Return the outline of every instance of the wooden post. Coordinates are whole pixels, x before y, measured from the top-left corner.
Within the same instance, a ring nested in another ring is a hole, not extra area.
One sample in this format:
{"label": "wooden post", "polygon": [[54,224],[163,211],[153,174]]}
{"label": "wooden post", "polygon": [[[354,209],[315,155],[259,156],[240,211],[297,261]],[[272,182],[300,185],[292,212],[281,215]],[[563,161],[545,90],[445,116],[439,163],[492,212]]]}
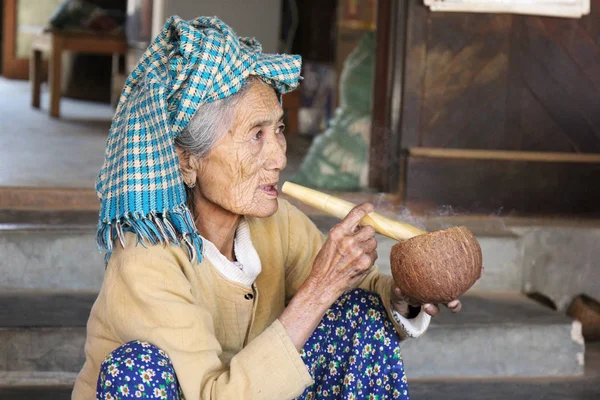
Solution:
{"label": "wooden post", "polygon": [[54,34],[52,36],[52,46],[49,63],[50,75],[50,117],[59,118],[60,110],[61,84],[62,72],[61,64],[62,62],[63,39],[60,35]]}
{"label": "wooden post", "polygon": [[112,107],[116,108],[118,104],[120,96],[121,83],[120,74],[120,53],[112,53],[112,60],[111,83],[111,89],[110,102]]}
{"label": "wooden post", "polygon": [[408,160],[409,155],[407,151],[401,150],[399,157],[399,175],[397,193],[398,199],[401,205],[406,201],[407,187]]}
{"label": "wooden post", "polygon": [[377,4],[377,22],[373,93],[373,104],[371,116],[371,128],[369,152],[369,186],[379,191],[387,191],[387,157],[389,125],[389,117],[390,57],[390,51],[394,19],[391,14],[395,4],[392,0],[379,0]]}
{"label": "wooden post", "polygon": [[40,108],[41,85],[42,65],[42,52],[34,47],[31,54],[30,67],[31,94],[31,104],[33,108]]}
{"label": "wooden post", "polygon": [[400,111],[402,104],[404,59],[407,4],[405,1],[379,0],[377,14],[377,31],[374,84],[369,164],[369,186],[379,191],[390,192],[395,192],[398,188],[400,176]]}

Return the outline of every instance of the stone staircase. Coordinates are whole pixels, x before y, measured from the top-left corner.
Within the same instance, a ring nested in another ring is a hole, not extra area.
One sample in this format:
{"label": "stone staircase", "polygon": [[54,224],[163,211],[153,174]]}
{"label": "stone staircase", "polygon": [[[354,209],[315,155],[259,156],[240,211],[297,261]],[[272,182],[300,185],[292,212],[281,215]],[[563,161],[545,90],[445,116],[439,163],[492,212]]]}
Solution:
{"label": "stone staircase", "polygon": [[[525,386],[540,389],[549,378],[554,382],[588,382],[589,371],[584,369],[584,347],[580,324],[563,315],[568,299],[584,291],[595,297],[600,293],[600,249],[589,244],[600,239],[600,228],[594,223],[571,221],[502,220],[486,218],[454,218],[434,218],[424,222],[427,229],[437,229],[450,225],[466,225],[477,235],[482,247],[485,275],[463,299],[463,311],[456,316],[446,312],[435,318],[428,332],[422,338],[406,341],[403,348],[406,368],[416,399],[435,398],[442,393],[459,395],[466,382],[500,393],[501,379],[531,379]],[[0,399],[68,399],[71,386],[82,364],[86,321],[104,274],[102,255],[96,251],[94,237],[96,212],[87,211],[38,212],[31,211],[0,211],[0,364]],[[379,237],[380,268],[389,272],[389,264],[385,258],[394,242]],[[540,291],[559,307],[556,311],[525,296],[526,291]],[[311,215],[317,226],[327,232],[336,220],[321,215]],[[599,394],[600,384],[585,383],[581,388]],[[562,276],[550,277],[547,272],[558,273],[557,261],[562,263]],[[557,281],[564,283],[559,290],[551,291]],[[559,245],[561,258],[553,257]],[[530,398],[499,396],[490,398]],[[571,387],[561,383],[559,388]]]}
{"label": "stone staircase", "polygon": [[[581,376],[584,371],[584,344],[580,323],[528,297],[524,292],[538,290],[527,279],[540,273],[530,270],[546,268],[547,264],[526,264],[543,249],[530,248],[532,240],[529,235],[543,236],[564,235],[563,231],[577,229],[579,235],[600,238],[600,225],[573,226],[530,219],[509,221],[496,218],[455,217],[451,218],[433,218],[412,223],[420,223],[429,231],[456,225],[465,225],[475,233],[482,248],[485,272],[483,276],[462,299],[463,309],[457,316],[445,311],[433,320],[425,336],[404,342],[403,353],[409,379],[470,378]],[[586,276],[600,280],[600,270],[585,264],[570,267],[554,279],[568,283],[567,275],[590,271]],[[580,246],[562,248],[567,260],[570,253],[595,252],[600,265],[600,252],[584,240]],[[388,255],[395,241],[379,235],[378,254]],[[336,222],[334,218],[316,216],[312,218],[322,230],[326,231]],[[383,256],[377,262],[383,272],[390,273],[389,259]],[[580,287],[571,283],[572,297],[579,294]],[[599,283],[593,283],[591,289],[600,294]],[[556,293],[544,293],[551,303]],[[568,289],[564,289],[558,294],[564,297]]]}
{"label": "stone staircase", "polygon": [[529,378],[523,377],[480,379],[413,379],[409,378],[409,387],[411,399],[418,400],[455,400],[474,399],[497,400],[517,399],[522,400],[595,400],[600,398],[600,343],[596,342],[586,346],[586,370],[584,375],[576,377]]}

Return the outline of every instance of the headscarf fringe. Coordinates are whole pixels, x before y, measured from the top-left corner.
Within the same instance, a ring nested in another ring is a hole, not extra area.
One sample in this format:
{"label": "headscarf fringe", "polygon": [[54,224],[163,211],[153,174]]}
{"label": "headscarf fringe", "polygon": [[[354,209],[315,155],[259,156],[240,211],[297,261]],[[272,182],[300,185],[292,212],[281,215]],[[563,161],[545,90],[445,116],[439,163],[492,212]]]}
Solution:
{"label": "headscarf fringe", "polygon": [[118,220],[99,223],[97,234],[98,247],[101,251],[106,252],[106,262],[114,250],[114,243],[117,237],[121,245],[125,247],[125,232],[131,232],[136,235],[137,243],[145,247],[149,245],[171,245],[184,246],[191,262],[202,262],[203,245],[202,239],[195,226],[193,217],[185,205],[181,205],[163,213],[152,212],[146,215],[125,216]]}

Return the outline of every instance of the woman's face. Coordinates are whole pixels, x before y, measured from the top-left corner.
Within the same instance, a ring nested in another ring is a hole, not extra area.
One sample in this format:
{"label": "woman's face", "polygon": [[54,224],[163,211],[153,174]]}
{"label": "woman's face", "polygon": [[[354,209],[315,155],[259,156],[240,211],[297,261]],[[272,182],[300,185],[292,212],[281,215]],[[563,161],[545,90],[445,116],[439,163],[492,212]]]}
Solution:
{"label": "woman's face", "polygon": [[238,101],[234,111],[234,119],[232,127],[208,154],[199,163],[198,174],[198,188],[202,196],[209,201],[234,214],[261,217],[272,216],[277,210],[278,185],[280,172],[286,165],[286,141],[284,136],[283,111],[274,90],[265,84],[254,81],[246,92]]}

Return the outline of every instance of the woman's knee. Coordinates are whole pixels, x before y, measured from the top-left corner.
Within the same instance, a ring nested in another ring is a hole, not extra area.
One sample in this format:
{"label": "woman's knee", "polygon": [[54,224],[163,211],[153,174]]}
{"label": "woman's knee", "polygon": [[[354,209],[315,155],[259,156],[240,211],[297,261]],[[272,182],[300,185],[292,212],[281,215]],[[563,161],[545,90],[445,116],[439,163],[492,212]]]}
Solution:
{"label": "woman's knee", "polygon": [[101,364],[97,387],[98,393],[108,392],[117,394],[133,396],[136,392],[150,389],[151,393],[156,388],[172,386],[175,382],[175,372],[169,357],[164,351],[150,343],[136,340],[124,344],[110,353]]}
{"label": "woman's knee", "polygon": [[167,354],[161,349],[150,343],[138,340],[134,340],[126,343],[114,350],[106,357],[101,366],[101,368],[107,368],[116,361],[120,361],[122,365],[128,368],[136,365],[136,361],[147,367],[149,365],[157,364],[161,366],[170,366],[170,360]]}

